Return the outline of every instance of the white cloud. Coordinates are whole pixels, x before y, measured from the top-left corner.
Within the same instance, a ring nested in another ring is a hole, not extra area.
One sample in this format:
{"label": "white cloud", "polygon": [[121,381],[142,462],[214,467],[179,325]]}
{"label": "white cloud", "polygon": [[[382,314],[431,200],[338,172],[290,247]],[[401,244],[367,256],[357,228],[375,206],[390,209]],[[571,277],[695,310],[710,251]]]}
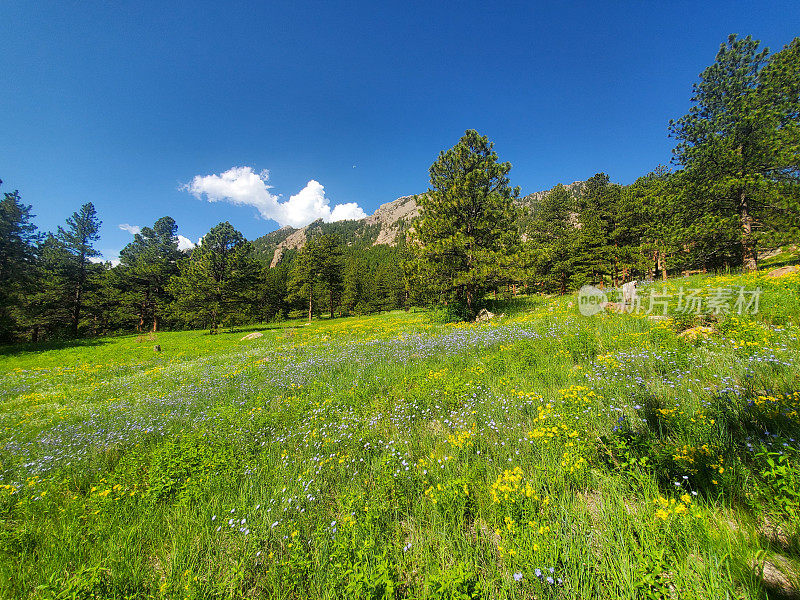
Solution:
{"label": "white cloud", "polygon": [[139,234],[141,231],[141,227],[135,225],[131,225],[127,223],[123,223],[118,225],[119,229],[126,231],[133,235]]}
{"label": "white cloud", "polygon": [[344,220],[354,220],[361,219],[367,216],[365,212],[359,207],[357,203],[345,203],[336,205],[331,213],[330,222]]}
{"label": "white cloud", "polygon": [[271,193],[272,186],[268,185],[269,172],[265,170],[256,174],[251,167],[234,167],[218,175],[195,176],[192,181],[182,187],[200,199],[204,195],[209,202],[225,201],[235,204],[255,207],[263,218],[276,221],[279,225],[300,228],[320,218],[327,222],[349,219],[361,219],[367,214],[355,203],[340,204],[331,207],[330,201],[325,195],[324,186],[315,180],[310,180],[304,188],[284,202],[280,201],[281,196]]}
{"label": "white cloud", "polygon": [[178,235],[178,250],[183,251],[192,249],[197,245],[189,239],[181,235]]}
{"label": "white cloud", "polygon": [[120,264],[120,260],[118,258],[108,259],[108,260],[102,257],[89,257],[90,262],[98,264],[103,264],[106,262],[110,262],[112,267],[116,267]]}

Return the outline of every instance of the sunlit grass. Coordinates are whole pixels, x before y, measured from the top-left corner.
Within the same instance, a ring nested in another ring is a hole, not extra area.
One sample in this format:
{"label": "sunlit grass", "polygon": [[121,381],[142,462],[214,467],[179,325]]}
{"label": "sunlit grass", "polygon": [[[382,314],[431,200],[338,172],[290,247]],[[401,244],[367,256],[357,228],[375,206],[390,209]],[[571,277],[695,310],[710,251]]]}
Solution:
{"label": "sunlit grass", "polygon": [[[763,287],[759,315],[723,315],[702,321],[713,334],[680,338],[681,331],[698,323],[624,314],[579,315],[574,298],[523,297],[491,307],[501,316],[490,324],[439,324],[427,313],[415,311],[312,322],[293,321],[214,335],[198,331],[109,338],[74,347],[8,349],[0,358],[0,515],[0,593],[7,597],[344,597],[625,597],[763,597],[767,588],[754,567],[779,554],[790,581],[798,552],[800,394],[798,358],[799,277],[730,276],[675,279],[666,283],[670,294],[682,286],[710,294],[721,286]],[[240,338],[257,329],[264,337],[245,342]]]}

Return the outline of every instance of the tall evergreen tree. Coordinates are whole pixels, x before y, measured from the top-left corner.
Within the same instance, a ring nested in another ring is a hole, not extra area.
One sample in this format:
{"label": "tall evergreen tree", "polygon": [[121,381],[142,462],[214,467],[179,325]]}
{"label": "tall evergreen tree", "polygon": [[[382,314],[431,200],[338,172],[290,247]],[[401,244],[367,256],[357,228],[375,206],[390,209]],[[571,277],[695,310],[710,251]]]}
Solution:
{"label": "tall evergreen tree", "polygon": [[621,186],[611,183],[608,174],[598,173],[591,177],[586,183],[581,193],[578,204],[579,211],[574,249],[572,283],[576,288],[586,282],[601,283],[607,275],[614,281],[621,268],[620,261],[622,253],[615,235],[620,236],[622,232],[618,231],[619,209],[621,194]]}
{"label": "tall evergreen tree", "polygon": [[430,290],[429,296],[454,305],[464,319],[472,319],[477,313],[486,291],[497,276],[497,265],[505,263],[518,246],[519,237],[515,224],[515,211],[513,201],[519,196],[519,189],[509,187],[510,162],[500,163],[489,139],[469,129],[454,147],[441,153],[430,169],[430,188],[426,194],[416,197],[422,213],[415,232],[417,272],[425,278],[417,282]]}
{"label": "tall evergreen tree", "polygon": [[317,294],[324,292],[332,319],[341,296],[343,285],[343,265],[342,250],[338,236],[334,234],[320,234],[311,238],[295,258],[289,278],[288,286],[290,299],[296,302],[305,300],[307,307],[307,312],[309,323],[313,319],[314,307]]}
{"label": "tall evergreen tree", "polygon": [[112,331],[130,330],[131,319],[125,303],[122,291],[118,285],[117,272],[120,267],[113,267],[109,261],[102,264],[91,264],[94,285],[90,286],[86,293],[82,320],[90,333],[95,336],[106,334]]}
{"label": "tall evergreen tree", "polygon": [[71,292],[71,330],[73,335],[77,336],[79,327],[84,295],[89,278],[91,259],[101,255],[91,244],[99,239],[99,231],[102,223],[98,218],[94,205],[90,202],[83,205],[80,210],[66,220],[66,228],[59,226],[56,238],[66,252],[65,257],[66,261],[63,267],[67,284]]}
{"label": "tall evergreen tree", "polygon": [[[692,107],[687,115],[670,123],[671,135],[678,140],[673,160],[695,174],[695,181],[704,183],[700,191],[713,208],[698,220],[722,228],[734,217],[738,220],[741,261],[749,271],[757,268],[758,232],[774,218],[781,204],[787,215],[797,213],[796,193],[800,148],[798,141],[798,112],[800,108],[800,63],[798,57],[800,46],[797,40],[768,60],[768,49],[759,49],[759,42],[749,37],[741,38],[731,34],[726,44],[722,44],[714,62],[700,74],[700,82],[693,85]],[[791,191],[788,198],[778,187],[787,185]]]}
{"label": "tall evergreen tree", "polygon": [[266,264],[262,269],[260,288],[261,303],[260,312],[260,318],[267,320],[271,320],[279,318],[286,318],[289,311],[289,304],[287,300],[289,267],[287,263],[282,262],[271,268]]}
{"label": "tall evergreen tree", "polygon": [[148,320],[153,332],[159,328],[159,323],[171,298],[166,288],[172,276],[178,273],[177,262],[181,254],[178,249],[177,226],[173,218],[167,216],[158,220],[152,228],[144,227],[120,253],[120,265],[118,269],[118,279],[120,287],[137,316],[137,330],[145,330],[145,321]]}
{"label": "tall evergreen tree", "polygon": [[288,281],[288,299],[292,304],[306,302],[308,322],[312,322],[314,311],[316,285],[319,274],[319,264],[317,244],[317,239],[309,239],[294,259]]}
{"label": "tall evergreen tree", "polygon": [[562,294],[567,292],[574,267],[574,249],[577,232],[577,203],[575,197],[562,185],[558,185],[545,196],[532,211],[531,223],[528,230],[528,238],[525,245],[527,258],[534,279],[545,291],[557,291]]}
{"label": "tall evergreen tree", "polygon": [[31,340],[35,342],[44,337],[52,337],[69,328],[72,320],[72,301],[71,285],[68,278],[68,264],[71,258],[60,242],[51,233],[38,245],[34,276],[35,284],[29,293],[24,295],[19,305],[23,326],[31,331]]}
{"label": "tall evergreen tree", "polygon": [[41,240],[33,221],[32,206],[23,204],[18,191],[6,193],[0,203],[0,341],[10,341],[13,337],[19,321],[14,314],[18,309],[24,295],[29,292],[34,278],[37,243]]}
{"label": "tall evergreen tree", "polygon": [[349,254],[345,263],[343,274],[343,283],[342,302],[347,312],[360,314],[370,311],[367,282],[369,277],[369,270],[364,252],[359,248]]}
{"label": "tall evergreen tree", "polygon": [[676,180],[663,165],[654,171],[638,179],[631,185],[623,188],[620,201],[618,230],[614,236],[623,251],[623,267],[632,275],[636,277],[654,268],[664,280],[667,276],[668,262],[671,262],[676,250],[677,233],[680,229],[675,218],[674,204],[678,202],[678,198],[673,192]]}
{"label": "tall evergreen tree", "polygon": [[174,307],[179,317],[189,324],[203,324],[215,333],[220,325],[233,325],[244,320],[252,314],[255,300],[255,288],[258,275],[258,265],[253,257],[251,245],[229,222],[223,222],[214,227],[204,236],[200,245],[192,251],[191,256],[179,262],[179,274],[173,277],[166,290],[175,298]]}
{"label": "tall evergreen tree", "polygon": [[343,284],[343,260],[341,244],[337,235],[333,234],[320,235],[316,243],[317,272],[327,294],[330,318],[334,318],[334,311],[340,300]]}

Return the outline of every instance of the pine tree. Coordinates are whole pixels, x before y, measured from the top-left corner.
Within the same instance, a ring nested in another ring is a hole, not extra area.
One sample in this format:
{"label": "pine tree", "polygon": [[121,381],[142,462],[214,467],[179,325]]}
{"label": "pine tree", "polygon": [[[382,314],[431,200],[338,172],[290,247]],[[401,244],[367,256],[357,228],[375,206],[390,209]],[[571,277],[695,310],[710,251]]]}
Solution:
{"label": "pine tree", "polygon": [[282,262],[271,268],[267,265],[263,266],[260,285],[261,305],[260,315],[262,319],[269,320],[288,317],[289,305],[287,301],[288,289],[289,264]]}
{"label": "pine tree", "polygon": [[574,243],[573,270],[571,281],[573,287],[579,287],[588,281],[595,284],[603,282],[605,275],[610,276],[613,282],[620,268],[620,250],[618,242],[614,238],[615,232],[620,235],[617,231],[619,207],[621,196],[620,186],[611,183],[608,174],[598,173],[587,181],[581,193],[578,204],[577,230]]}
{"label": "pine tree", "polygon": [[31,330],[31,340],[35,342],[43,338],[56,336],[70,324],[72,319],[71,304],[72,297],[71,286],[68,276],[71,270],[68,266],[72,258],[55,236],[49,234],[37,247],[37,258],[33,278],[35,283],[30,292],[21,299],[20,310],[24,327]]}
{"label": "pine tree", "polygon": [[741,39],[731,34],[726,45],[722,43],[715,62],[700,74],[700,82],[693,85],[693,105],[687,115],[670,123],[671,134],[679,141],[674,151],[674,160],[691,172],[699,192],[713,209],[695,219],[697,225],[727,229],[728,222],[738,219],[738,244],[741,249],[741,261],[748,270],[756,270],[759,233],[777,214],[797,215],[796,193],[799,167],[798,116],[800,109],[800,44],[797,40],[768,59],[768,49],[759,50],[759,42],[749,36]]}
{"label": "pine tree", "polygon": [[172,217],[163,217],[154,224],[153,228],[145,227],[134,236],[134,241],[127,245],[120,253],[120,265],[117,269],[118,286],[123,292],[126,304],[130,304],[137,316],[137,330],[144,330],[146,319],[154,332],[158,330],[160,321],[167,305],[171,300],[167,287],[172,276],[178,274],[177,261],[181,254],[178,250],[177,225]]}
{"label": "pine tree", "polygon": [[288,287],[289,294],[288,298],[291,303],[306,302],[308,322],[312,321],[315,305],[315,285],[319,276],[319,263],[317,243],[317,239],[309,239],[294,259],[289,276]]}
{"label": "pine tree", "polygon": [[19,325],[18,311],[24,295],[30,292],[34,279],[37,255],[36,248],[40,238],[35,225],[32,221],[31,206],[22,204],[18,190],[10,193],[5,193],[0,205],[0,341],[11,341]]}
{"label": "pine tree", "polygon": [[[631,185],[623,188],[619,210],[619,225],[614,237],[620,243],[623,273],[637,277],[645,273],[655,265],[655,269],[664,281],[667,276],[668,263],[672,263],[680,228],[675,217],[674,205],[679,201],[674,192],[676,177],[670,174],[666,167],[660,166],[654,171],[638,179]],[[615,286],[624,281],[614,281]]]}
{"label": "pine tree", "polygon": [[101,255],[91,244],[99,239],[99,232],[102,222],[98,219],[96,211],[92,203],[86,203],[76,212],[66,220],[66,229],[59,226],[56,238],[66,252],[63,267],[67,283],[71,291],[71,330],[73,335],[77,336],[79,327],[84,294],[87,286],[91,281],[89,277],[90,273],[91,258]]}
{"label": "pine tree", "polygon": [[325,293],[331,318],[333,318],[336,307],[341,298],[343,283],[343,270],[344,266],[341,247],[338,236],[334,234],[318,234],[308,240],[293,262],[288,284],[290,300],[296,302],[305,301],[307,306],[308,322],[312,321],[317,294]]}
{"label": "pine tree", "polygon": [[342,304],[347,312],[360,314],[368,311],[367,304],[367,293],[366,284],[369,272],[364,254],[362,250],[358,249],[349,253],[345,262],[343,273],[343,281]]}
{"label": "pine tree", "polygon": [[515,251],[519,242],[513,202],[519,195],[519,188],[510,188],[508,177],[511,163],[499,163],[492,144],[474,130],[468,130],[454,147],[441,153],[430,169],[430,188],[427,193],[416,198],[422,213],[415,232],[416,258],[417,266],[412,269],[421,277],[416,284],[429,290],[425,295],[438,302],[450,303],[463,319],[471,319],[476,315],[486,292],[497,276],[497,264],[502,263]]}
{"label": "pine tree", "polygon": [[104,264],[92,264],[94,285],[87,289],[84,305],[84,322],[94,336],[102,335],[113,331],[130,329],[130,314],[126,308],[122,293],[119,287],[116,275],[119,267],[113,267],[107,260]]}
{"label": "pine tree", "polygon": [[334,311],[340,300],[343,284],[342,278],[343,268],[342,248],[338,236],[334,234],[320,235],[316,242],[316,248],[317,270],[319,278],[327,294],[330,314],[330,318],[334,318]]}
{"label": "pine tree", "polygon": [[258,275],[258,265],[253,257],[251,245],[229,222],[223,222],[212,228],[189,258],[180,261],[178,275],[172,278],[167,290],[175,299],[173,309],[178,317],[190,324],[201,324],[206,326],[215,333],[220,325],[235,325],[252,315],[255,298],[254,292]]}
{"label": "pine tree", "polygon": [[526,261],[530,266],[530,271],[536,283],[546,291],[558,291],[561,295],[567,292],[574,267],[574,247],[578,231],[576,227],[577,205],[575,197],[562,185],[558,185],[545,196],[533,210],[525,248]]}

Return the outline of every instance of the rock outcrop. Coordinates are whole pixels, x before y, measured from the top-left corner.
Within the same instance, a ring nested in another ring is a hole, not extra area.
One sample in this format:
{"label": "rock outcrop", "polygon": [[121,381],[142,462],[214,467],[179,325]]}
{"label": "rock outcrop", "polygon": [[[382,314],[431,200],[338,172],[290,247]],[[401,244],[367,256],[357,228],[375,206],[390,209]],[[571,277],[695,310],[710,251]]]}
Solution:
{"label": "rock outcrop", "polygon": [[374,245],[382,244],[393,245],[397,244],[397,237],[401,232],[403,224],[408,224],[419,216],[420,212],[414,196],[405,196],[380,206],[373,214],[364,219],[365,225],[379,225],[380,229]]}
{"label": "rock outcrop", "polygon": [[766,274],[770,277],[780,277],[795,273],[800,272],[800,267],[794,265],[777,268],[772,270]]}
{"label": "rock outcrop", "polygon": [[288,249],[297,249],[302,248],[305,244],[307,227],[289,233],[288,237],[277,245],[270,266],[273,267],[280,262],[284,252]]}
{"label": "rock outcrop", "polygon": [[[405,232],[409,224],[419,216],[420,212],[413,196],[405,196],[380,206],[373,214],[355,223],[359,223],[360,237],[370,239],[373,235],[372,244],[376,245],[380,244],[395,245],[400,234]],[[305,245],[308,237],[308,231],[313,227],[322,227],[326,225],[316,222],[300,229],[284,228],[273,234],[268,234],[282,239],[276,244],[270,266],[273,267],[279,263],[287,250],[300,249]]]}
{"label": "rock outcrop", "polygon": [[253,332],[242,337],[240,341],[243,341],[257,339],[263,337],[263,333],[259,332]]}
{"label": "rock outcrop", "polygon": [[[413,221],[420,216],[420,209],[413,195],[398,198],[382,205],[371,215],[357,221],[350,221],[346,230],[352,239],[377,245],[383,244],[392,246],[397,244],[400,235],[406,235],[412,226]],[[263,236],[254,242],[259,251],[267,255],[272,252],[270,266],[274,267],[281,261],[287,250],[299,250],[304,246],[309,236],[309,229],[315,233],[319,230],[325,231],[325,227],[334,225],[318,221],[300,229],[286,227]],[[528,195],[516,201],[521,205],[536,205],[552,190],[545,190]],[[579,195],[586,183],[581,180],[563,186],[572,194]],[[573,215],[577,222],[577,214]]]}

